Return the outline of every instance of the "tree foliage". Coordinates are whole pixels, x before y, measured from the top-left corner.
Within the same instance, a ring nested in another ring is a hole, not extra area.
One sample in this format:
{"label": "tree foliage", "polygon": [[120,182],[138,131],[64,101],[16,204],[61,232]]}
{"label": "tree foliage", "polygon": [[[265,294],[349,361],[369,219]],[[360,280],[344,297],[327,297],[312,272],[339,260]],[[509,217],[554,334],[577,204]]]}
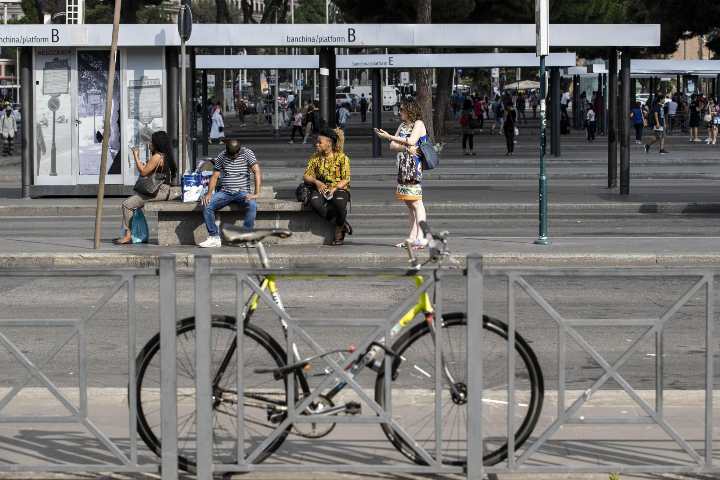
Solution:
{"label": "tree foliage", "polygon": [[325,23],[326,18],[325,11],[325,0],[303,0],[300,6],[296,7],[294,17],[295,23],[319,23],[317,24]]}

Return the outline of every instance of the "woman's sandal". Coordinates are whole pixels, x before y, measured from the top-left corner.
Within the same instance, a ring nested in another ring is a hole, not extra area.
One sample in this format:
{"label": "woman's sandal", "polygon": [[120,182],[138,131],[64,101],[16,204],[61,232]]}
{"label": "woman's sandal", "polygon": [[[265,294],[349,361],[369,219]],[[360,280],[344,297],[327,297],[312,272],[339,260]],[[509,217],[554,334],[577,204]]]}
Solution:
{"label": "woman's sandal", "polygon": [[412,243],[412,249],[415,250],[420,250],[425,249],[428,243],[428,241],[424,239],[422,240],[417,240]]}
{"label": "woman's sandal", "polygon": [[123,241],[125,240],[121,238],[117,238],[113,240],[112,243],[116,245],[125,245],[130,244],[132,243],[132,239],[128,239],[127,241]]}
{"label": "woman's sandal", "polygon": [[345,233],[345,229],[344,226],[341,230],[336,230],[334,241],[333,240],[332,245],[337,246],[344,245]]}

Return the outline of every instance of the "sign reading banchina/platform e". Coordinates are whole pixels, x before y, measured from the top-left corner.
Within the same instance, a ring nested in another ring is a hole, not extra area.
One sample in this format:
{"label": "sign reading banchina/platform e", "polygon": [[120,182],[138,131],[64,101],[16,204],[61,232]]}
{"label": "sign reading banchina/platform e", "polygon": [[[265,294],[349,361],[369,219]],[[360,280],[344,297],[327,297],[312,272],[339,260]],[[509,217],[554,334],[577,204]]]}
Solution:
{"label": "sign reading banchina/platform e", "polygon": [[[426,46],[451,47],[532,47],[536,46],[535,25],[531,24],[356,24],[294,24],[196,24],[188,46],[282,46],[393,47],[413,48]],[[644,47],[658,46],[660,41],[660,26],[647,24],[632,25],[618,24],[556,24],[549,27],[552,46],[559,47],[625,46]],[[3,25],[0,31],[0,46],[110,47],[113,25],[86,25]],[[127,24],[120,27],[118,46],[123,47],[156,46],[180,46],[180,37],[175,26],[168,24]]]}

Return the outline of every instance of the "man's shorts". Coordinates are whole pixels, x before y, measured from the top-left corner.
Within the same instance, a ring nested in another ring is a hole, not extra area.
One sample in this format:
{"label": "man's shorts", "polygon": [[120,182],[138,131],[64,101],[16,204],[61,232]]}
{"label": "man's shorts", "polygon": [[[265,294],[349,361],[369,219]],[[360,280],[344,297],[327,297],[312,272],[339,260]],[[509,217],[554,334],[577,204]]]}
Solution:
{"label": "man's shorts", "polygon": [[654,134],[657,140],[664,138],[665,134],[665,133],[664,129],[661,130],[653,129]]}

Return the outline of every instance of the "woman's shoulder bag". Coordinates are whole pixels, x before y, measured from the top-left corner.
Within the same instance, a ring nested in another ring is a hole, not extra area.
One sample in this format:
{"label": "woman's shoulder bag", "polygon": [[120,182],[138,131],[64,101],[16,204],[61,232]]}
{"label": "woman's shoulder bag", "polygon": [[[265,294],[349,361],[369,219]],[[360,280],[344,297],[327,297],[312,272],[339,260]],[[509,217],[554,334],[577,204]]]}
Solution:
{"label": "woman's shoulder bag", "polygon": [[165,161],[163,157],[163,167],[162,171],[158,171],[158,166],[150,175],[143,177],[144,176],[139,176],[134,186],[134,191],[141,194],[152,196],[154,196],[162,185],[166,183],[168,179],[165,170]]}
{"label": "woman's shoulder bag", "polygon": [[439,165],[439,155],[434,146],[431,142],[427,141],[420,144],[419,148],[421,156],[423,170],[431,170],[437,168]]}

